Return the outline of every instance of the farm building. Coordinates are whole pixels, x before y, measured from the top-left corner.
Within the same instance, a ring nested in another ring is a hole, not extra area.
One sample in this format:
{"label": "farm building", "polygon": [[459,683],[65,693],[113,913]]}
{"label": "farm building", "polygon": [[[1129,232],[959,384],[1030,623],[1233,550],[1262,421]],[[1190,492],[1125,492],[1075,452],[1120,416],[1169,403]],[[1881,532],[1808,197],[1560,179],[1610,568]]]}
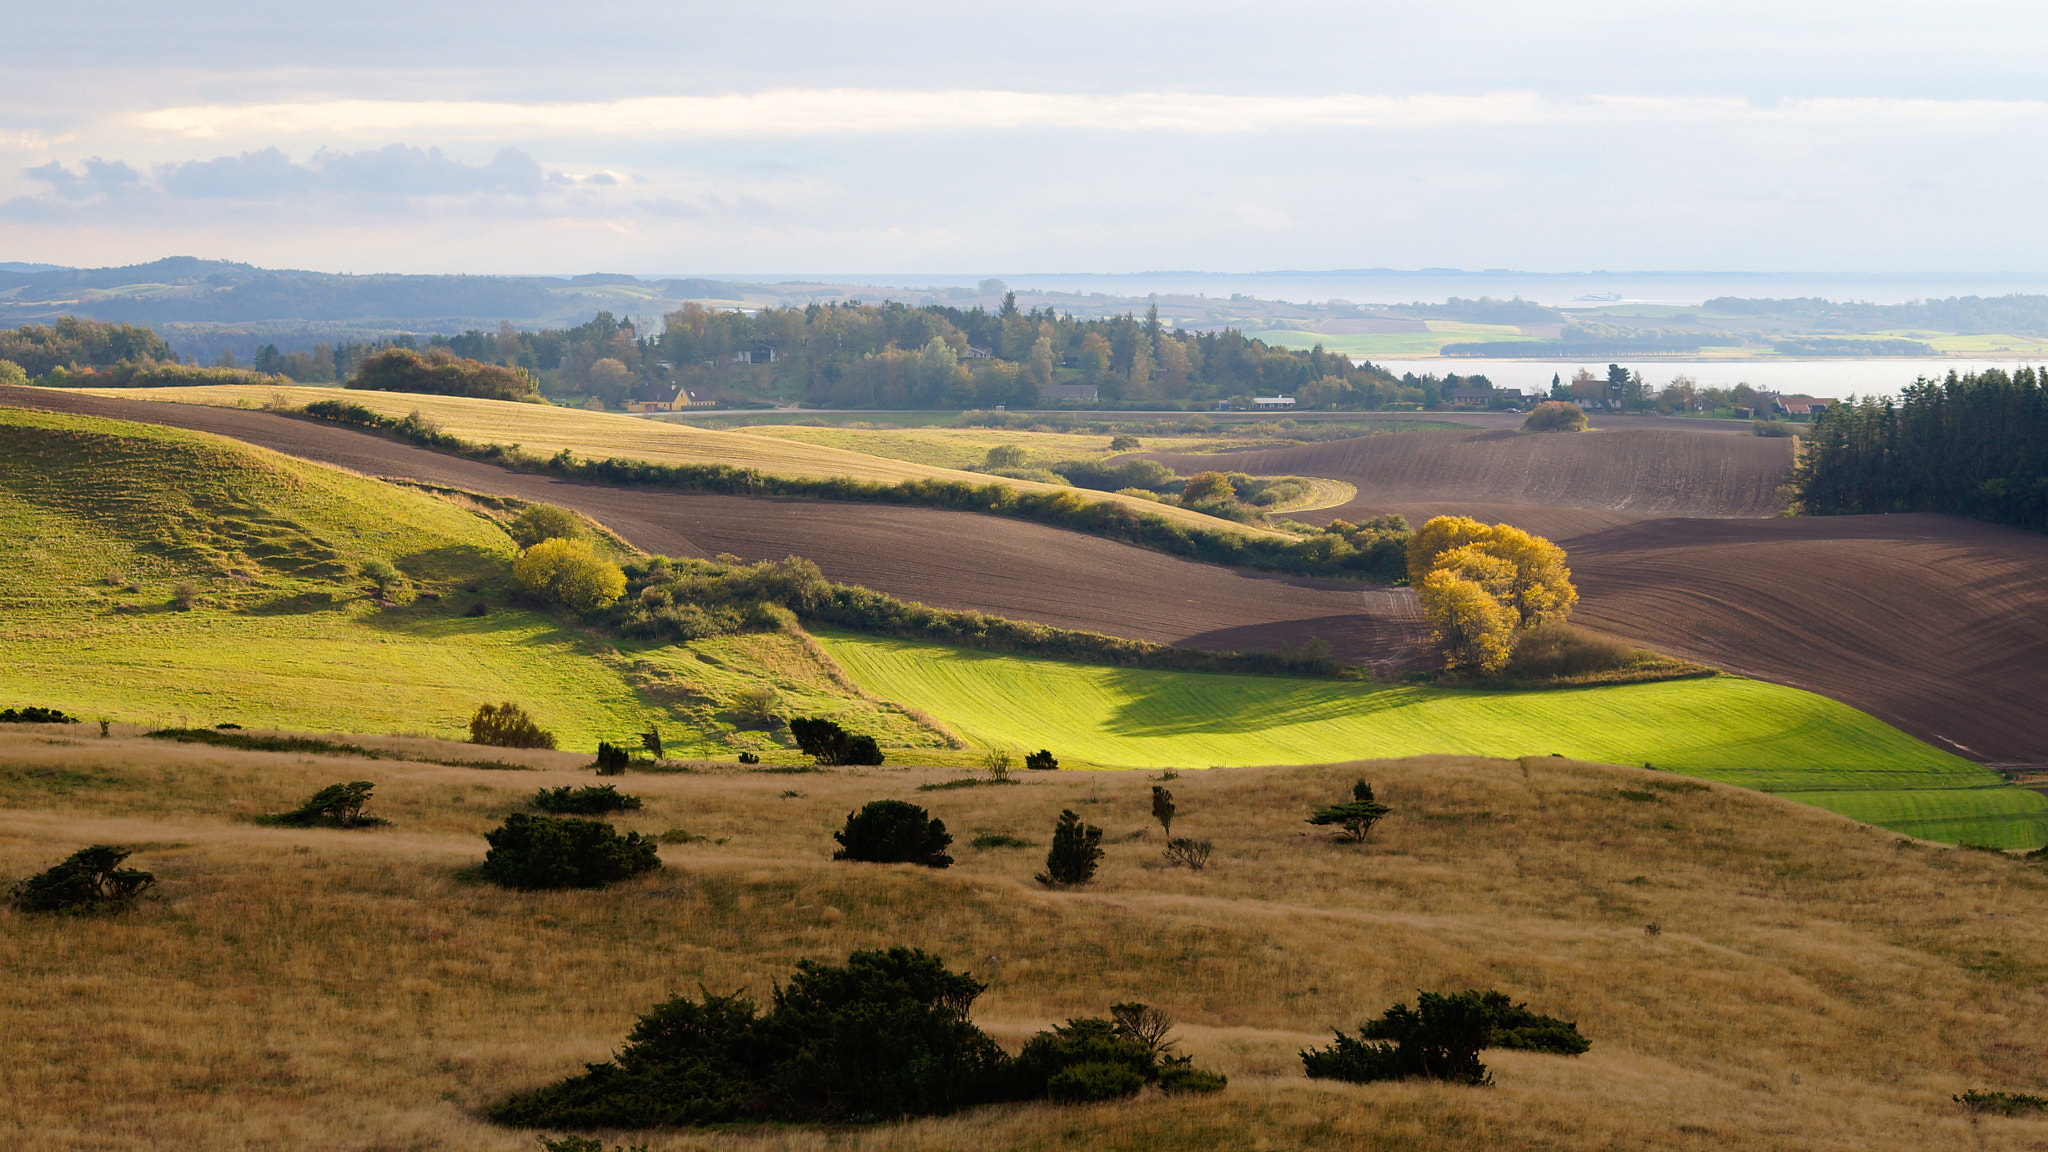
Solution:
{"label": "farm building", "polygon": [[1829,398],[1822,398],[1799,395],[1797,396],[1778,396],[1773,399],[1772,405],[1778,412],[1792,416],[1813,416],[1839,401]]}
{"label": "farm building", "polygon": [[1270,397],[1252,397],[1252,404],[1255,409],[1290,409],[1295,406],[1296,400],[1294,396],[1274,396]]}

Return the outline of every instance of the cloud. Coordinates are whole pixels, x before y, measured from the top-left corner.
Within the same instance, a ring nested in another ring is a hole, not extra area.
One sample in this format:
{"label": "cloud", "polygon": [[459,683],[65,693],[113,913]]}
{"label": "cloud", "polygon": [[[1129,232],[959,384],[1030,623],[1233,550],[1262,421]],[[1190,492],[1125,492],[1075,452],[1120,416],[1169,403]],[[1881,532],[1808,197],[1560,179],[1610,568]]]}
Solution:
{"label": "cloud", "polygon": [[424,149],[395,144],[380,149],[351,152],[318,151],[307,165],[294,163],[276,146],[232,156],[165,166],[158,170],[157,183],[168,196],[198,199],[268,200],[312,191],[390,197],[424,197],[490,193],[532,195],[540,190],[544,181],[540,165],[524,152],[510,148],[501,149],[489,163],[471,166],[445,156],[438,148]]}
{"label": "cloud", "polygon": [[96,156],[82,162],[83,173],[73,173],[58,161],[23,170],[24,174],[40,182],[48,184],[59,198],[73,201],[86,200],[101,196],[115,197],[129,195],[141,189],[143,177],[140,172],[121,161],[106,161]]}
{"label": "cloud", "polygon": [[635,137],[668,139],[783,137],[1042,129],[1097,132],[1241,133],[1288,129],[1430,129],[1459,126],[1520,127],[1547,125],[1709,124],[1788,125],[1819,129],[1850,124],[1937,128],[1971,125],[1986,129],[2048,120],[2048,102],[2036,100],[1814,99],[1755,104],[1739,98],[1603,96],[1552,97],[1525,90],[1464,94],[1273,96],[1159,92],[1080,94],[991,90],[781,89],[750,94],[648,97],[601,102],[521,104],[500,102],[346,100],[166,108],[138,116],[141,126],[197,139],[261,132],[269,134],[434,135],[443,138]]}

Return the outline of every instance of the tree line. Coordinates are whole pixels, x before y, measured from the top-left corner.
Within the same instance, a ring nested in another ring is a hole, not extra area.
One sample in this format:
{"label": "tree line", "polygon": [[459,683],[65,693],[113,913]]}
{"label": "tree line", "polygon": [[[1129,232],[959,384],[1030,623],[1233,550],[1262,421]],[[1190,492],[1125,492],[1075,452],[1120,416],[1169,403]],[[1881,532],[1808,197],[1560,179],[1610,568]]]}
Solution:
{"label": "tree line", "polygon": [[1922,378],[1902,390],[1899,398],[1868,397],[1833,406],[1815,420],[1792,477],[1802,508],[1813,515],[1942,511],[2040,531],[2048,529],[2048,372],[2023,367],[2011,373],[1997,369],[1934,380]]}

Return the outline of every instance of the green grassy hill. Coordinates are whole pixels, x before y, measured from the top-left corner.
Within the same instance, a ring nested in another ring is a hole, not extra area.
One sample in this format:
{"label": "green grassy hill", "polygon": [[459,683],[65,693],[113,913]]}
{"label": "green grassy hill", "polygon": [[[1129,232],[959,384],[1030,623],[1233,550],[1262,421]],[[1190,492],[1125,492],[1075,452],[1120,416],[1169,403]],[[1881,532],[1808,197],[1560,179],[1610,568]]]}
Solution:
{"label": "green grassy hill", "polygon": [[1804,691],[1733,677],[1537,692],[1505,692],[1168,672],[1080,665],[835,633],[820,637],[849,674],[878,694],[914,703],[969,740],[1026,749],[1048,747],[1061,757],[1104,765],[1197,768],[1446,753],[1502,757],[1557,754],[1576,759],[1655,767],[1768,791],[1926,838],[2032,848],[2048,840],[2048,797],[2004,783],[1996,773],[1922,743],[1852,708]]}
{"label": "green grassy hill", "polygon": [[[729,637],[673,646],[615,643],[561,626],[552,616],[511,604],[512,541],[485,510],[216,438],[141,424],[0,409],[0,534],[12,544],[0,553],[0,705],[41,704],[79,715],[145,723],[258,726],[459,736],[478,702],[519,701],[567,747],[586,749],[662,723],[679,753],[728,755],[737,747],[777,748],[766,733],[737,731],[726,706],[741,689],[766,684],[790,707],[833,716],[897,745],[940,746],[942,739],[910,718],[844,691],[794,637]],[[406,577],[401,604],[378,601],[361,568],[374,558],[391,561]],[[191,590],[189,609],[173,604],[181,584]],[[463,614],[478,601],[491,610],[479,618]]]}

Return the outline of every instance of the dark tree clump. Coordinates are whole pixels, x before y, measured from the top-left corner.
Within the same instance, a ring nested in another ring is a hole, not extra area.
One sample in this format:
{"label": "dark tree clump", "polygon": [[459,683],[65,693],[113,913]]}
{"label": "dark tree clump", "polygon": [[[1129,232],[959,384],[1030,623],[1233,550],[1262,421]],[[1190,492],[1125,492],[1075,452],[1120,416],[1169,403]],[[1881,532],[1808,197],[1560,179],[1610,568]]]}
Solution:
{"label": "dark tree clump", "polygon": [[1171,838],[1171,825],[1176,813],[1176,808],[1171,791],[1160,785],[1152,785],[1151,814],[1161,824],[1164,834]]}
{"label": "dark tree clump", "polygon": [[364,814],[363,809],[370,797],[375,785],[368,781],[331,784],[321,789],[296,810],[261,818],[263,823],[297,827],[325,826],[345,828],[369,827],[388,823],[381,818]]}
{"label": "dark tree clump", "polygon": [[601,741],[598,745],[592,766],[598,775],[620,775],[626,773],[630,760],[630,755],[625,748]]}
{"label": "dark tree clump", "polygon": [[677,996],[641,1017],[615,1059],[545,1088],[515,1095],[492,1110],[491,1119],[520,1127],[623,1128],[761,1121],[804,1123],[868,1122],[947,1113],[1011,1099],[1095,1100],[1132,1094],[1151,1082],[1168,1091],[1211,1091],[1224,1087],[1223,1077],[1192,1067],[1191,1059],[1169,1055],[1163,1027],[1145,1034],[1126,1027],[1127,1009],[1141,1010],[1133,1023],[1171,1023],[1142,1005],[1118,1005],[1115,1021],[1077,1020],[1033,1038],[1013,1060],[969,1019],[970,1008],[986,986],[919,949],[853,952],[843,967],[804,961],[764,1013],[745,995]]}
{"label": "dark tree clump", "polygon": [[25,706],[18,708],[8,708],[0,711],[0,723],[60,723],[67,724],[80,722],[76,719],[56,709],[36,706]]}
{"label": "dark tree clump", "polygon": [[502,747],[552,749],[556,747],[555,737],[544,730],[520,707],[510,702],[500,705],[480,704],[470,722],[471,742],[475,744]]}
{"label": "dark tree clump", "polygon": [[424,354],[406,348],[391,348],[364,359],[346,387],[355,389],[432,394],[504,400],[540,402],[536,378],[522,369],[508,368],[457,357],[440,348],[430,349]]}
{"label": "dark tree clump", "polygon": [[792,718],[788,723],[793,737],[801,750],[822,765],[880,765],[884,757],[873,737],[862,734],[850,734],[835,722],[825,719]]}
{"label": "dark tree clump", "polygon": [[834,839],[843,847],[834,853],[835,860],[887,863],[912,863],[934,868],[947,868],[954,860],[945,852],[953,840],[940,819],[931,818],[921,806],[900,800],[879,800],[868,803],[858,813],[849,813],[844,829],[834,833]]}
{"label": "dark tree clump", "polygon": [[1308,1077],[1361,1082],[1418,1077],[1478,1085],[1491,1084],[1491,1076],[1478,1056],[1487,1047],[1511,1048],[1565,1055],[1579,1055],[1591,1047],[1573,1023],[1531,1012],[1499,992],[1472,990],[1453,994],[1420,993],[1414,1011],[1399,1003],[1388,1009],[1379,1020],[1361,1025],[1355,1038],[1336,1030],[1334,1043],[1327,1048],[1305,1050],[1301,1054]]}
{"label": "dark tree clump", "polygon": [[620,837],[610,824],[591,820],[514,813],[498,828],[485,834],[490,847],[480,873],[487,879],[502,886],[525,889],[597,888],[661,866],[655,841],[636,832]]}
{"label": "dark tree clump", "polygon": [[1049,887],[1081,886],[1091,881],[1103,855],[1100,843],[1102,832],[1099,827],[1084,825],[1072,810],[1064,810],[1055,828],[1045,871],[1036,877],[1037,881]]}
{"label": "dark tree clump", "polygon": [[132,850],[110,845],[95,845],[80,850],[52,868],[18,883],[11,892],[11,903],[22,912],[33,912],[120,907],[133,900],[154,883],[153,873],[120,867]]}
{"label": "dark tree clump", "polygon": [[1050,751],[1042,749],[1038,752],[1027,754],[1024,758],[1026,770],[1052,771],[1058,769],[1058,762]]}
{"label": "dark tree clump", "polygon": [[1334,826],[1341,829],[1340,837],[1361,844],[1376,823],[1390,813],[1390,808],[1375,801],[1371,784],[1359,780],[1354,786],[1352,801],[1323,807],[1315,811],[1306,821],[1317,826]]}
{"label": "dark tree clump", "polygon": [[615,786],[608,785],[576,787],[565,785],[551,789],[543,788],[538,790],[533,800],[534,806],[542,811],[559,815],[600,815],[617,811],[638,810],[644,805],[640,797],[618,793]]}

